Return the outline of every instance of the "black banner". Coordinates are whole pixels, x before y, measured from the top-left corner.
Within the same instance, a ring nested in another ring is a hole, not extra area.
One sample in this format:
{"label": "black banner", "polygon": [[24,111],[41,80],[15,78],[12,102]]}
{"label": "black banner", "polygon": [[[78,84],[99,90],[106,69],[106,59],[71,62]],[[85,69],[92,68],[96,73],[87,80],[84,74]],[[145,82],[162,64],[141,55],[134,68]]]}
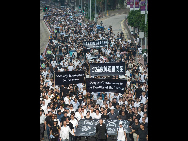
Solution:
{"label": "black banner", "polygon": [[90,75],[93,76],[100,76],[115,75],[125,75],[125,62],[121,62],[123,63],[90,63]]}
{"label": "black banner", "polygon": [[93,48],[102,47],[107,47],[107,43],[108,43],[107,39],[102,39],[104,40],[90,41],[85,41],[84,40],[83,45],[89,48]]}
{"label": "black banner", "polygon": [[[99,124],[99,120],[95,119],[91,120],[80,119],[78,123],[78,128],[76,128],[76,130],[75,135],[78,136],[94,136],[96,132],[96,125]],[[129,129],[129,124],[130,122],[128,120],[103,120],[103,123],[106,124],[107,131],[108,135],[117,135],[117,128],[119,128],[119,122],[121,121],[122,123],[123,128],[126,130],[126,133],[130,133],[131,131],[130,127]]]}
{"label": "black banner", "polygon": [[72,84],[84,83],[85,71],[67,71],[65,72],[55,72],[55,85],[59,85]]}
{"label": "black banner", "polygon": [[86,78],[86,91],[89,92],[111,92],[124,93],[127,82],[127,80],[117,79],[102,79],[90,78]]}

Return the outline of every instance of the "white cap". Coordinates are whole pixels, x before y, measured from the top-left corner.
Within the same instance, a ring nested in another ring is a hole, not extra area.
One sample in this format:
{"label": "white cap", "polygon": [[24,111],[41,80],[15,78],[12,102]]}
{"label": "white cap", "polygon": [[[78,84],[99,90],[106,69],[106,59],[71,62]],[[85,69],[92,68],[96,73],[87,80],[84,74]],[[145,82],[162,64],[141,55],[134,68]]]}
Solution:
{"label": "white cap", "polygon": [[119,125],[123,123],[121,122],[120,120]]}

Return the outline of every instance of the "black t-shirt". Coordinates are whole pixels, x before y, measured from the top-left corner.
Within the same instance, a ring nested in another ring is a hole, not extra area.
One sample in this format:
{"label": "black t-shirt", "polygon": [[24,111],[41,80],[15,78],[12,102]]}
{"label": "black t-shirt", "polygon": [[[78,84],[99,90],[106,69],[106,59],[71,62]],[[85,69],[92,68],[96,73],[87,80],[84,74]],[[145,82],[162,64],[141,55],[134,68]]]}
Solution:
{"label": "black t-shirt", "polygon": [[136,98],[139,98],[142,92],[142,89],[140,88],[138,88],[135,90],[136,94]]}
{"label": "black t-shirt", "polygon": [[148,130],[147,129],[141,130],[143,129],[139,129],[138,132],[139,137],[139,141],[146,141],[146,137],[148,134]]}
{"label": "black t-shirt", "polygon": [[55,126],[53,126],[49,129],[52,130],[52,134],[55,135],[55,134],[59,134],[58,130],[59,128],[59,126],[57,125]]}
{"label": "black t-shirt", "polygon": [[138,122],[138,125],[135,125],[135,121],[132,125],[132,129],[135,130],[135,133],[138,134],[138,130],[140,129],[140,124]]}
{"label": "black t-shirt", "polygon": [[109,119],[109,115],[106,115],[102,114],[101,117],[103,119]]}
{"label": "black t-shirt", "polygon": [[85,115],[84,118],[90,120],[92,119],[91,115],[88,119]]}
{"label": "black t-shirt", "polygon": [[47,116],[45,120],[47,125],[50,124],[51,124],[52,118],[51,116]]}

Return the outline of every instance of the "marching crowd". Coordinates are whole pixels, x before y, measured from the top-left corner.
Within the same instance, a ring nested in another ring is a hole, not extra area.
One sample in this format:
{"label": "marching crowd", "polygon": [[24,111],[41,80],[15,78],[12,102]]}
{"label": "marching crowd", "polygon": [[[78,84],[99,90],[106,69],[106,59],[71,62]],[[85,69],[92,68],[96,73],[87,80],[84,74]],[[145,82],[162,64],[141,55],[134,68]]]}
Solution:
{"label": "marching crowd", "polygon": [[[78,121],[81,119],[121,119],[130,121],[130,127],[132,131],[129,135],[130,139],[136,141],[143,141],[147,140],[148,116],[148,84],[147,63],[142,64],[140,60],[148,56],[147,54],[137,53],[140,48],[139,42],[134,43],[130,40],[126,41],[124,38],[122,33],[114,34],[112,29],[113,27],[98,30],[96,27],[96,23],[85,20],[84,16],[79,14],[71,8],[65,8],[61,9],[55,8],[50,8],[44,17],[44,21],[48,26],[51,32],[48,45],[45,53],[40,55],[40,139],[44,140],[44,132],[46,129],[47,133],[48,139],[53,141],[66,140],[75,141],[78,137],[75,136],[76,129],[78,125]],[[87,77],[96,78],[107,78],[104,76],[89,76],[89,62],[97,63],[120,62],[125,62],[126,72],[124,76],[110,76],[117,78],[122,78],[127,80],[127,84],[125,92],[123,94],[110,92],[87,92],[85,83],[61,85],[54,85],[54,72],[73,71],[85,71]],[[94,41],[99,39],[108,39],[108,47],[96,48],[89,49],[83,45],[83,41]],[[118,140],[126,140],[122,139],[118,136]],[[74,51],[70,56],[70,51]]]}

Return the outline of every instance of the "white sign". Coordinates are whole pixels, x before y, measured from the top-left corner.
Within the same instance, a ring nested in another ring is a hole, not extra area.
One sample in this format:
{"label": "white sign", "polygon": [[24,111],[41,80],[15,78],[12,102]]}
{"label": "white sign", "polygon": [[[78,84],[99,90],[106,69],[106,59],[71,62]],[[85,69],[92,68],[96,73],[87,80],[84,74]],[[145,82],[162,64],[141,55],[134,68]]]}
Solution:
{"label": "white sign", "polygon": [[139,38],[144,38],[144,32],[139,32]]}

